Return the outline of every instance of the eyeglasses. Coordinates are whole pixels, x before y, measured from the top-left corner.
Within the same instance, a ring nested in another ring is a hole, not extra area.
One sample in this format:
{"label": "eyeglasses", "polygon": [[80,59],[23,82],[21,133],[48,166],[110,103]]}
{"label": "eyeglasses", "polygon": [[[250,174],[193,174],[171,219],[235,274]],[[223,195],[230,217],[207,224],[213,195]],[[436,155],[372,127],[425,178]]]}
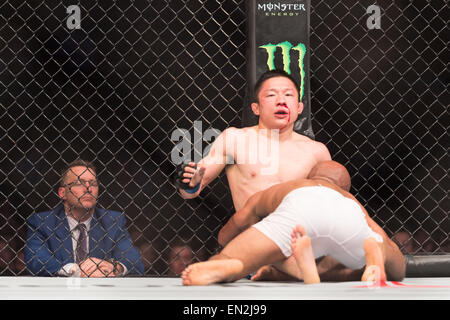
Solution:
{"label": "eyeglasses", "polygon": [[98,187],[98,185],[99,185],[97,180],[78,180],[73,182],[65,184],[65,186],[67,186],[70,188],[74,188],[87,187],[85,188],[92,187]]}

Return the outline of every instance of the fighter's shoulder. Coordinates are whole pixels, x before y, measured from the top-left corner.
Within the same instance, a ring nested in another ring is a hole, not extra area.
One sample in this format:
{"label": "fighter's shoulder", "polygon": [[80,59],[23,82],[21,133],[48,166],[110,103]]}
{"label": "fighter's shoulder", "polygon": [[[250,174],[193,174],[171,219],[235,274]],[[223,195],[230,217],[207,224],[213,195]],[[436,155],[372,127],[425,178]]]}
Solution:
{"label": "fighter's shoulder", "polygon": [[325,144],[321,142],[312,139],[304,135],[303,135],[296,133],[295,134],[293,138],[295,142],[296,143],[297,143],[302,147],[314,152],[317,154],[322,155],[326,158],[329,157],[329,151]]}
{"label": "fighter's shoulder", "polygon": [[294,132],[292,138],[295,143],[297,143],[309,146],[318,146],[322,144],[323,146],[323,144],[308,137],[304,135]]}
{"label": "fighter's shoulder", "polygon": [[223,136],[228,137],[241,137],[250,133],[256,132],[256,131],[255,127],[249,127],[239,128],[233,127],[229,127],[223,131],[222,134]]}
{"label": "fighter's shoulder", "polygon": [[225,129],[222,133],[222,134],[227,135],[235,134],[236,133],[240,132],[241,129],[234,127],[229,127]]}

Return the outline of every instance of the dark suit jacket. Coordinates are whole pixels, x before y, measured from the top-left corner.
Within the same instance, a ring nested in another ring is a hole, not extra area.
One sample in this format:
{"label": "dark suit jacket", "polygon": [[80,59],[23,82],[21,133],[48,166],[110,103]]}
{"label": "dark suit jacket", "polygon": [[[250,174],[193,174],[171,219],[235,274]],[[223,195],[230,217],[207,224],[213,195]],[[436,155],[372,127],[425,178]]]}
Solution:
{"label": "dark suit jacket", "polygon": [[[24,252],[26,265],[29,272],[34,275],[45,276],[53,275],[68,263],[74,263],[74,256],[72,240],[68,222],[62,203],[52,210],[34,214],[27,219],[27,240]],[[144,272],[144,267],[141,261],[139,253],[137,249],[133,247],[131,239],[126,227],[126,221],[124,215],[120,212],[96,208],[90,225],[89,236],[89,257],[93,257],[105,260],[112,259],[119,261],[128,268],[128,274],[135,274],[142,275]]]}

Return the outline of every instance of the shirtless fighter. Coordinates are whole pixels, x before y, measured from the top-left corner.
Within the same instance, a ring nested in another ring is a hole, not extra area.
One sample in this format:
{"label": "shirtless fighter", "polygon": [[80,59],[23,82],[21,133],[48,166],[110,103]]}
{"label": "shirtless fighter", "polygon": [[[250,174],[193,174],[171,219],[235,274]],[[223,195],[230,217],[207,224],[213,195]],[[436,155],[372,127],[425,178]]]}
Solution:
{"label": "shirtless fighter", "polygon": [[254,101],[251,105],[253,112],[260,117],[258,125],[239,129],[231,127],[222,132],[215,140],[208,155],[201,160],[197,165],[192,162],[185,166],[179,175],[177,182],[182,198],[189,199],[197,197],[203,189],[225,169],[235,209],[240,210],[251,195],[258,191],[263,190],[273,185],[293,179],[306,177],[314,165],[321,161],[331,160],[329,152],[325,145],[293,131],[294,123],[303,109],[303,105],[299,100],[298,86],[293,78],[283,71],[275,70],[264,73],[255,85],[254,92]]}
{"label": "shirtless fighter", "polygon": [[[405,269],[404,257],[398,248],[378,226],[376,234],[369,226],[372,222],[366,211],[356,199],[347,191],[350,186],[350,178],[345,167],[333,161],[320,162],[313,168],[308,179],[297,179],[273,186],[252,196],[241,210],[230,219],[221,231],[220,241],[225,242],[232,239],[218,255],[211,257],[209,261],[197,263],[189,266],[182,273],[183,285],[205,285],[213,283],[235,281],[256,270],[263,265],[285,261],[293,254],[295,265],[285,262],[283,271],[295,276],[301,273],[305,283],[316,283],[320,281],[314,259],[328,254],[349,268],[356,269],[366,266],[361,281],[386,280],[387,277],[400,280],[404,277]],[[234,238],[241,230],[246,230]],[[259,223],[253,224],[263,218]]]}
{"label": "shirtless fighter", "polygon": [[[179,174],[177,181],[181,196],[186,199],[196,198],[204,188],[219,175],[221,171],[225,168],[235,210],[241,209],[249,198],[255,193],[277,184],[293,179],[306,178],[310,171],[318,162],[331,160],[330,153],[324,144],[297,133],[293,129],[294,123],[303,109],[303,105],[299,100],[299,88],[294,79],[282,70],[275,70],[264,73],[256,82],[254,90],[254,101],[251,105],[253,112],[260,117],[258,125],[239,129],[235,128],[228,128],[218,136],[212,145],[209,154],[197,164],[192,162],[185,166]],[[331,257],[325,257],[317,262],[321,278],[337,281],[341,280],[360,279],[360,273],[356,274],[349,269],[345,268]],[[278,131],[277,150],[264,156],[257,156],[255,161],[254,156],[259,154],[258,146],[271,145],[273,137],[273,130]],[[259,142],[255,144],[255,137]]]}

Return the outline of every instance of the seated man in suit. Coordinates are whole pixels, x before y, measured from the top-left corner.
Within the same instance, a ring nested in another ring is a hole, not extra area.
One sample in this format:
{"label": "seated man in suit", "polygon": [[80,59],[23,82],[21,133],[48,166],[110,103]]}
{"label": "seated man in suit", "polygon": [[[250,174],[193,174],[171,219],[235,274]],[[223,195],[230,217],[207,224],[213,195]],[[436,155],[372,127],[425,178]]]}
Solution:
{"label": "seated man in suit", "polygon": [[68,165],[61,177],[61,182],[57,192],[63,203],[52,210],[33,214],[27,219],[27,238],[25,252],[25,260],[28,271],[33,275],[46,276],[56,275],[65,276],[96,277],[105,277],[122,276],[128,274],[143,274],[144,269],[138,250],[133,247],[131,239],[126,227],[126,218],[121,212],[102,209],[96,207],[99,190],[95,167],[91,163],[81,160],[77,160]]}

